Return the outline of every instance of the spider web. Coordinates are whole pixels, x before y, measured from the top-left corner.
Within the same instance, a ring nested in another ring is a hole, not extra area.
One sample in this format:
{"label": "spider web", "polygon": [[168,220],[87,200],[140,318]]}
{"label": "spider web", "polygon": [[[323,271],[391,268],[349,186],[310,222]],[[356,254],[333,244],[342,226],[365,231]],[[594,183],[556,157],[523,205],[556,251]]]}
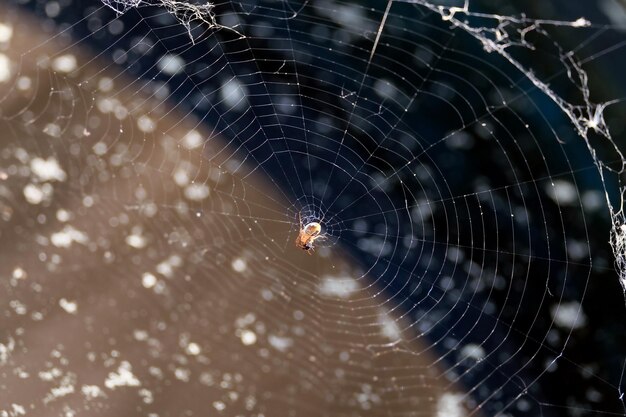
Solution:
{"label": "spider web", "polygon": [[[595,12],[556,19],[477,2],[407,1],[359,3],[323,1],[254,1],[203,3],[163,0],[103,0],[99,2],[51,2],[25,7],[39,18],[31,21],[15,4],[0,20],[0,77],[3,99],[0,204],[3,226],[0,367],[0,415],[251,415],[406,416],[523,415],[622,415],[623,329],[616,288],[626,289],[623,156],[612,134],[622,134],[623,92],[610,86],[610,59],[623,63],[623,38],[618,22],[606,23]],[[322,223],[323,233],[311,256],[293,245],[301,226],[313,221]],[[40,34],[28,28],[45,21]]]}

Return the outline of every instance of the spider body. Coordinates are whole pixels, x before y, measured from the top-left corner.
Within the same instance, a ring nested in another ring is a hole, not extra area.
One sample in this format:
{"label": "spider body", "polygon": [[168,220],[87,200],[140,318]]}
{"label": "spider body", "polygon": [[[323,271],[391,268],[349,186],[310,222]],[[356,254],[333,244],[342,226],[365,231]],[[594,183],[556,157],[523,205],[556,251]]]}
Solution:
{"label": "spider body", "polygon": [[324,235],[321,235],[322,227],[319,222],[310,222],[304,225],[300,217],[300,230],[295,242],[296,247],[306,251],[307,251],[310,255],[314,248],[313,243],[318,239],[324,239]]}

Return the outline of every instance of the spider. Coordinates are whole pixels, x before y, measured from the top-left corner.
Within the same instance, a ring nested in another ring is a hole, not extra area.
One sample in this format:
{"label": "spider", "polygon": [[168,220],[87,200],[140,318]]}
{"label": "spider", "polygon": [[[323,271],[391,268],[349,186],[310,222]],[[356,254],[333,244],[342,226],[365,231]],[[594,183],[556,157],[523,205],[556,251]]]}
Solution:
{"label": "spider", "polygon": [[318,239],[325,239],[326,236],[320,235],[322,228],[320,222],[310,222],[305,225],[302,222],[301,215],[299,214],[299,218],[300,230],[295,242],[296,247],[306,251],[310,256],[314,248],[313,243]]}

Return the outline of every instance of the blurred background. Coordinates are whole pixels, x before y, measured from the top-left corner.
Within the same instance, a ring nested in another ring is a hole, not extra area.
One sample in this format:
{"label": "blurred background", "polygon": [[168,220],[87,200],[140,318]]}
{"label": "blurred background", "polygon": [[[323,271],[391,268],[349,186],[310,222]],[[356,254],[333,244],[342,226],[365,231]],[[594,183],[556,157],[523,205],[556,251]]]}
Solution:
{"label": "blurred background", "polygon": [[[200,2],[87,0],[32,1],[4,0],[0,13],[0,143],[0,283],[0,415],[293,416],[541,416],[625,415],[622,383],[625,361],[624,295],[609,242],[613,223],[607,201],[620,210],[624,131],[626,5],[618,0],[590,2],[469,1],[452,1],[412,2],[274,1]],[[309,221],[321,222],[323,235],[310,255],[293,245],[301,227]]]}

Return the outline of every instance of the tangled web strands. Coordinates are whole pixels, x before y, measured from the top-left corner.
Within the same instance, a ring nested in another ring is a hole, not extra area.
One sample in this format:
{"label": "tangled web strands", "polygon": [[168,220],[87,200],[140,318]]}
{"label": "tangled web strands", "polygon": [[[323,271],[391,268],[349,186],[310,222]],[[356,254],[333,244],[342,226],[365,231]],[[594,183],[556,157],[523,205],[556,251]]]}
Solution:
{"label": "tangled web strands", "polygon": [[153,6],[158,7],[162,7],[178,19],[181,24],[186,28],[193,43],[193,38],[190,31],[192,23],[199,24],[204,24],[211,28],[219,28],[221,27],[216,21],[213,11],[214,6],[210,3],[200,4],[196,5],[189,2],[170,0],[132,0],[128,1],[108,0],[102,0],[103,4],[114,10],[117,14],[122,14],[132,8]]}

